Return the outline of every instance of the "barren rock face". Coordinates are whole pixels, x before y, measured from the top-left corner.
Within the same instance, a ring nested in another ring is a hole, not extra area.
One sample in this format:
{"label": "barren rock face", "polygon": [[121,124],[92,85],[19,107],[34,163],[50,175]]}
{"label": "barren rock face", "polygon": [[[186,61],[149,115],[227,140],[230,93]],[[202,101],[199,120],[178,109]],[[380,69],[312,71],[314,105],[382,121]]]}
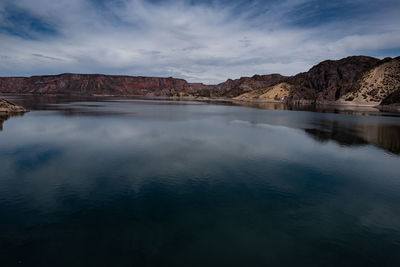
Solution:
{"label": "barren rock face", "polygon": [[80,74],[62,74],[51,76],[35,76],[28,78],[0,78],[0,92],[13,93],[53,94],[93,95],[119,95],[162,96],[172,96],[181,92],[186,92],[191,93],[208,87],[202,84],[191,84],[182,79],[168,78],[141,77],[125,76],[98,75]]}
{"label": "barren rock face", "polygon": [[400,103],[400,89],[396,90],[398,91],[395,91],[392,93],[382,101],[382,103],[383,105],[398,104]]}
{"label": "barren rock face", "polygon": [[234,98],[235,100],[246,101],[268,102],[280,101],[284,101],[287,97],[291,89],[291,85],[284,82],[282,82],[264,89],[254,90]]}
{"label": "barren rock face", "polygon": [[283,76],[279,74],[270,74],[268,75],[255,75],[252,77],[243,77],[239,79],[235,80],[227,80],[226,82],[216,85],[212,90],[212,96],[216,96],[229,97],[229,98],[238,96],[244,93],[256,90],[267,88],[271,86],[279,83],[288,77]]}
{"label": "barren rock face", "polygon": [[15,113],[22,113],[27,111],[22,107],[10,102],[7,100],[1,97],[0,98],[0,114],[4,114]]}
{"label": "barren rock face", "polygon": [[357,91],[349,93],[343,96],[341,100],[348,101],[352,101],[358,103],[374,103],[378,104],[385,99],[394,92],[400,89],[400,60],[394,59],[384,59],[375,67],[365,73],[359,82],[360,87]]}
{"label": "barren rock face", "polygon": [[345,58],[337,61],[325,61],[315,66],[305,73],[302,73],[288,79],[288,83],[293,85],[289,98],[290,101],[309,100],[314,102],[333,101],[337,100],[342,96],[350,92],[358,91],[360,85],[358,82],[364,73],[374,67],[379,61],[379,59],[361,56]]}

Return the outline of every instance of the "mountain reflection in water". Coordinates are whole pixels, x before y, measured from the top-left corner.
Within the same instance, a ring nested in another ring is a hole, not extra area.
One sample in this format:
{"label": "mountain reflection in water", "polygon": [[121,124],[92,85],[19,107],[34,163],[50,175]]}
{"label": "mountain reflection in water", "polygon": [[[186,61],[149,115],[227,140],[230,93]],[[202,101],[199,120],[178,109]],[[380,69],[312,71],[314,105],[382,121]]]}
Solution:
{"label": "mountain reflection in water", "polygon": [[371,144],[395,154],[400,154],[400,126],[396,125],[376,124],[374,125],[366,123],[355,123],[350,125],[336,121],[320,121],[318,124],[318,128],[311,128],[305,129],[305,132],[311,136],[316,140],[321,142],[334,141],[345,146],[359,146]]}
{"label": "mountain reflection in water", "polygon": [[32,111],[19,118],[1,117],[5,120],[0,137],[0,266],[269,266],[400,266],[400,179],[399,135],[400,119],[395,114],[356,110],[348,111],[335,110],[331,113],[289,110],[280,105],[266,109],[242,106],[224,101],[174,101],[163,99],[38,97],[12,96],[8,98]]}
{"label": "mountain reflection in water", "polygon": [[[306,120],[300,121],[295,121],[299,113],[269,114],[269,118],[263,118],[257,115],[258,122],[249,117],[249,123],[265,123],[275,125],[280,125],[292,128],[302,129],[315,140],[319,142],[333,141],[344,146],[361,146],[370,144],[395,154],[400,154],[400,126],[399,122],[400,114],[396,113],[381,112],[377,109],[370,107],[311,106],[290,106],[280,103],[253,103],[222,101],[188,101],[140,97],[136,98],[104,97],[74,97],[66,96],[10,95],[4,97],[31,110],[50,110],[57,111],[66,116],[134,116],[137,112],[128,105],[119,106],[118,104],[128,104],[132,102],[146,106],[146,103],[153,103],[169,105],[204,105],[208,104],[217,105],[240,106],[266,110],[285,111],[307,111],[327,114],[314,114],[315,119],[310,123]],[[12,115],[2,114],[0,118],[0,131],[4,122]],[[182,118],[182,114],[176,114],[176,119]],[[333,113],[350,116],[334,116]],[[291,114],[293,118],[288,119]]]}

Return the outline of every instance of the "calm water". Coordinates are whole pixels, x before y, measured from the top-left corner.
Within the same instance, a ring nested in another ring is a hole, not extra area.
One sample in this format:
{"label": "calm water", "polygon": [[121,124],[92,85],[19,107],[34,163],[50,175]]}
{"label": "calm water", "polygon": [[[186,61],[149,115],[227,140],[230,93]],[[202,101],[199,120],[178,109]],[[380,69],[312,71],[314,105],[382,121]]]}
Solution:
{"label": "calm water", "polygon": [[57,99],[11,98],[33,110],[21,117],[1,117],[0,152],[0,266],[304,266],[400,266],[400,117],[368,111],[361,117],[359,112],[316,113],[304,111],[268,110],[217,103],[100,99],[73,102]]}

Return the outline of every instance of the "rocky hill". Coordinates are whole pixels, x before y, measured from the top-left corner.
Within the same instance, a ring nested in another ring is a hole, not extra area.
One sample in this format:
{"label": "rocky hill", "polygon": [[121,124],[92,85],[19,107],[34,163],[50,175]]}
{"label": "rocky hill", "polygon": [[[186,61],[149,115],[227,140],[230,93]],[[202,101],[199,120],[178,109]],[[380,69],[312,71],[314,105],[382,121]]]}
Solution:
{"label": "rocky hill", "polygon": [[239,101],[262,102],[285,102],[291,104],[314,104],[318,103],[362,105],[395,105],[400,103],[400,57],[380,60],[376,58],[363,56],[353,56],[338,60],[329,60],[321,62],[306,72],[289,77],[278,74],[258,75],[251,77],[244,77],[235,80],[229,79],[225,82],[215,85],[207,85],[200,83],[189,83],[183,79],[105,75],[95,74],[63,74],[50,76],[14,77],[8,77],[0,78],[0,93],[58,94],[77,95],[130,95],[149,96],[231,98]]}
{"label": "rocky hill", "polygon": [[246,101],[251,100],[255,102],[281,102],[286,100],[289,95],[289,94],[292,89],[292,85],[285,82],[281,82],[279,83],[269,87],[255,90],[245,93],[234,98],[238,100]]}
{"label": "rocky hill", "polygon": [[364,74],[358,82],[359,88],[342,96],[339,100],[350,101],[360,104],[369,103],[378,104],[382,101],[393,104],[397,102],[395,96],[398,92],[400,88],[400,60],[385,59],[378,64],[377,66],[366,72]]}
{"label": "rocky hill", "polygon": [[287,82],[292,85],[292,89],[289,94],[288,101],[293,102],[332,102],[338,100],[342,96],[350,92],[358,91],[359,87],[359,80],[365,72],[374,67],[380,61],[374,58],[361,56],[354,56],[335,61],[329,60],[322,62],[315,66],[305,73],[301,73],[289,78]]}
{"label": "rocky hill", "polygon": [[233,99],[244,101],[257,101],[261,102],[278,101],[282,101],[293,104],[313,104],[317,103],[334,104],[368,105],[391,104],[400,103],[400,57],[381,60],[375,58],[362,56],[354,56],[335,61],[330,60],[322,62],[312,68],[307,72],[298,74],[294,76],[286,78],[282,82],[269,87],[256,90],[238,96]]}
{"label": "rocky hill", "polygon": [[230,98],[238,96],[245,93],[264,88],[274,85],[288,78],[279,74],[270,74],[268,75],[255,75],[251,77],[243,77],[235,80],[229,79],[226,81],[217,85],[212,85],[202,90],[194,94],[200,96],[217,97]]}

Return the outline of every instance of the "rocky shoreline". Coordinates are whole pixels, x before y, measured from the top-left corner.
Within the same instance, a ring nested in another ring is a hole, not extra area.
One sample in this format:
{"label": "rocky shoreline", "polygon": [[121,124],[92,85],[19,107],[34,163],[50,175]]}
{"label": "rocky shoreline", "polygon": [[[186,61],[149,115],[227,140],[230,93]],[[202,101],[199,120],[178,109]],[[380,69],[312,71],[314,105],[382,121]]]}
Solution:
{"label": "rocky shoreline", "polygon": [[0,131],[4,130],[3,129],[3,123],[12,116],[21,116],[25,113],[28,112],[24,107],[17,105],[7,100],[0,96]]}
{"label": "rocky shoreline", "polygon": [[2,97],[0,97],[0,114],[19,114],[27,112],[27,110],[23,107],[15,104],[7,100]]}

